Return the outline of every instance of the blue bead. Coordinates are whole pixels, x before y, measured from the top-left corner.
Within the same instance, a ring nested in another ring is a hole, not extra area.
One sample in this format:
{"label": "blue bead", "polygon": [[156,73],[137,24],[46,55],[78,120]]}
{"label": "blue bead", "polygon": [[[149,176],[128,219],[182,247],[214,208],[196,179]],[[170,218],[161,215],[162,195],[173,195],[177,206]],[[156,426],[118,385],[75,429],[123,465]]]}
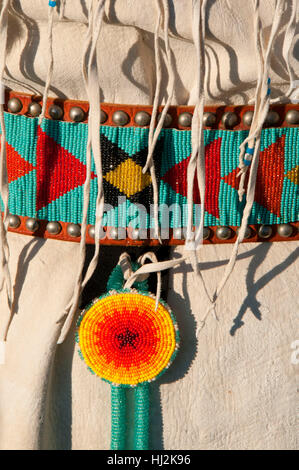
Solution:
{"label": "blue bead", "polygon": [[57,4],[56,0],[49,0],[49,6],[51,7],[55,7]]}
{"label": "blue bead", "polygon": [[268,86],[267,95],[268,97],[270,95],[271,91],[271,86],[270,88],[271,81],[270,76],[267,81]]}
{"label": "blue bead", "polygon": [[247,153],[251,155],[255,154],[254,153],[254,148],[247,147],[246,149],[246,153]]}

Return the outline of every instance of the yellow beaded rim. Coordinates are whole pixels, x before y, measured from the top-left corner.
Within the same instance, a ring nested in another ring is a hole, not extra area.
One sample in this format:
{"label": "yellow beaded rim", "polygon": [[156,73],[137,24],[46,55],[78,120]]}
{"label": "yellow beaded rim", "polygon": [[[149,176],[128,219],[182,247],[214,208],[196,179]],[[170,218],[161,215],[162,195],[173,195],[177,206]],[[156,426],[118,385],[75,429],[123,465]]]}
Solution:
{"label": "yellow beaded rim", "polygon": [[112,291],[93,302],[91,306],[86,309],[79,321],[78,328],[78,340],[81,353],[88,366],[94,373],[110,383],[131,386],[154,380],[170,365],[177,351],[179,341],[178,328],[172,313],[167,305],[163,302],[159,302],[157,310],[155,310],[155,297],[150,294],[133,290],[129,291]]}

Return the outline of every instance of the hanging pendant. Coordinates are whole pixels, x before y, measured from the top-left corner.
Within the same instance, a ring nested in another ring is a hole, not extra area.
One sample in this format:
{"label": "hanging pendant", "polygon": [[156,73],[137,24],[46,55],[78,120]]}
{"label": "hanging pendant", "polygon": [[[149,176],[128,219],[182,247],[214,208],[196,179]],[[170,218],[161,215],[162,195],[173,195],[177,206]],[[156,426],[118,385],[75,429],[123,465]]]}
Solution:
{"label": "hanging pendant", "polygon": [[[176,321],[168,305],[161,300],[156,310],[156,300],[154,295],[148,292],[147,281],[135,282],[133,289],[123,289],[123,276],[121,268],[118,264],[112,272],[107,285],[107,293],[92,302],[83,312],[78,322],[77,340],[82,358],[84,359],[90,371],[111,384],[111,450],[124,450],[126,443],[126,388],[134,388],[134,449],[144,450],[149,448],[149,384],[162,374],[171,364],[176,354],[179,344],[179,335]],[[140,267],[135,263],[134,270]]]}

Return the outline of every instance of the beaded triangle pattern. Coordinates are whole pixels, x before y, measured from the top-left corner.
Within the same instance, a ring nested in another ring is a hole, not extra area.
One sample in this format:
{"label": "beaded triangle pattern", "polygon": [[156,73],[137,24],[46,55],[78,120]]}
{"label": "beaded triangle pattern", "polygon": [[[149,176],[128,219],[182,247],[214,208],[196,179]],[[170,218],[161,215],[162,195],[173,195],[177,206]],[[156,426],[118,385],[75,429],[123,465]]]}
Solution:
{"label": "beaded triangle pattern", "polygon": [[[25,116],[5,113],[9,186],[9,209],[12,214],[68,223],[81,223],[83,207],[83,189],[86,173],[87,124],[44,119],[41,129],[37,124],[37,120]],[[148,134],[147,128],[101,126],[104,196],[108,209],[104,216],[103,225],[118,227],[120,223],[127,227],[134,217],[138,204],[143,204],[148,212],[146,224],[148,228],[154,225],[148,211],[153,198],[150,175],[141,173],[147,156]],[[298,221],[299,209],[298,187],[299,181],[299,127],[263,129],[261,136],[261,150],[255,198],[249,224],[278,224]],[[205,226],[225,225],[239,227],[245,203],[245,198],[240,202],[238,196],[238,162],[239,146],[248,135],[248,131],[204,130],[206,152],[206,175]],[[186,226],[187,182],[186,171],[191,152],[191,132],[187,130],[162,129],[154,157],[159,183],[159,203],[168,206],[177,204],[181,212],[170,211],[170,227]],[[96,167],[92,164],[90,203],[87,224],[94,224],[97,191]],[[196,204],[200,203],[198,188],[195,181],[194,200]],[[119,216],[124,206],[125,216]]]}

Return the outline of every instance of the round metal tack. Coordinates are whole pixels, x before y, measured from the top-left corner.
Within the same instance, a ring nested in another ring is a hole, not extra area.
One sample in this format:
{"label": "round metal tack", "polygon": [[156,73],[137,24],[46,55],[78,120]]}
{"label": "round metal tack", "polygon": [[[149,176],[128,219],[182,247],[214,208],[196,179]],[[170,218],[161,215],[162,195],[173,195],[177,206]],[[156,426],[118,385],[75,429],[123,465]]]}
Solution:
{"label": "round metal tack", "polygon": [[19,216],[18,215],[10,214],[8,218],[9,227],[10,227],[15,229],[19,227],[21,223],[21,220]]}
{"label": "round metal tack", "polygon": [[215,114],[211,112],[205,112],[203,115],[203,123],[205,127],[210,127],[216,124],[216,119],[217,119]]}
{"label": "round metal tack", "polygon": [[[166,128],[170,126],[172,122],[172,116],[168,113],[167,113],[164,120],[163,125],[164,128]],[[161,118],[162,113],[160,113],[157,118],[158,122]]]}
{"label": "round metal tack", "polygon": [[290,109],[286,114],[286,116],[285,118],[288,124],[295,125],[295,124],[299,124],[299,111],[294,109]]}
{"label": "round metal tack", "polygon": [[233,112],[225,112],[222,118],[222,122],[225,128],[233,128],[238,122],[238,116]]}
{"label": "round metal tack", "polygon": [[191,126],[192,118],[192,114],[188,112],[184,112],[179,115],[178,120],[179,124],[183,127],[189,127]]}
{"label": "round metal tack", "polygon": [[28,218],[25,223],[27,230],[29,230],[31,232],[36,232],[38,230],[39,226],[39,225],[38,221],[34,218]]}
{"label": "round metal tack", "polygon": [[8,110],[13,113],[17,113],[21,111],[23,106],[21,100],[17,98],[10,98],[7,105],[8,106]]}
{"label": "round metal tack", "polygon": [[47,223],[46,229],[48,233],[52,235],[56,235],[60,233],[62,229],[61,224],[59,222],[55,221],[51,221]]}
{"label": "round metal tack", "polygon": [[[252,237],[253,236],[253,232],[251,228],[252,227],[247,226],[245,230],[245,232],[244,239],[248,239]],[[240,226],[237,230],[237,234],[238,234],[240,230]]]}
{"label": "round metal tack", "polygon": [[57,120],[61,119],[63,115],[63,111],[61,107],[57,105],[52,105],[49,107],[49,111],[48,111],[50,116],[53,120]]}
{"label": "round metal tack", "polygon": [[230,238],[232,234],[232,229],[231,231],[230,227],[224,226],[219,226],[221,227],[217,227],[216,231],[216,235],[219,239],[224,240],[226,240]]}
{"label": "round metal tack", "polygon": [[259,237],[267,239],[265,238],[267,238],[271,237],[272,233],[272,227],[269,225],[261,225],[258,230],[258,233]]}
{"label": "round metal tack", "polygon": [[129,117],[127,113],[121,110],[117,110],[119,111],[115,111],[112,116],[112,120],[114,123],[115,124],[119,126],[125,126],[129,121]]}
{"label": "round metal tack", "polygon": [[182,229],[178,227],[179,228],[174,228],[173,231],[173,238],[176,239],[180,239],[184,238],[183,231]]}
{"label": "round metal tack", "polygon": [[292,225],[285,223],[286,224],[282,224],[278,225],[277,230],[278,234],[282,237],[286,237],[286,238],[291,236],[293,232],[293,228]]}
{"label": "round metal tack", "polygon": [[35,102],[31,102],[29,105],[28,110],[29,114],[33,117],[37,117],[41,114],[42,108],[42,107],[39,103]]}
{"label": "round metal tack", "polygon": [[102,124],[106,122],[108,118],[107,113],[103,110],[101,108],[100,115],[100,123]]}
{"label": "round metal tack", "polygon": [[85,117],[85,113],[83,109],[77,106],[70,108],[70,114],[69,112],[70,118],[71,120],[75,122],[81,122],[83,121]]}
{"label": "round metal tack", "polygon": [[273,126],[279,123],[280,118],[279,114],[275,111],[272,110],[268,112],[266,119],[265,124],[269,126]]}
{"label": "round metal tack", "polygon": [[211,231],[209,227],[204,227],[203,230],[203,239],[206,240],[210,237]]}
{"label": "round metal tack", "polygon": [[137,125],[141,127],[148,126],[150,122],[151,118],[150,114],[145,111],[138,111],[135,115],[134,120]]}
{"label": "round metal tack", "polygon": [[245,112],[242,119],[243,119],[244,126],[245,125],[247,126],[250,127],[253,119],[253,116],[254,112],[249,110]]}
{"label": "round metal tack", "polygon": [[118,238],[118,229],[114,227],[112,227],[109,232],[109,237],[112,239],[117,240]]}
{"label": "round metal tack", "polygon": [[67,232],[70,237],[79,237],[81,234],[81,228],[79,224],[70,223],[67,227]]}

